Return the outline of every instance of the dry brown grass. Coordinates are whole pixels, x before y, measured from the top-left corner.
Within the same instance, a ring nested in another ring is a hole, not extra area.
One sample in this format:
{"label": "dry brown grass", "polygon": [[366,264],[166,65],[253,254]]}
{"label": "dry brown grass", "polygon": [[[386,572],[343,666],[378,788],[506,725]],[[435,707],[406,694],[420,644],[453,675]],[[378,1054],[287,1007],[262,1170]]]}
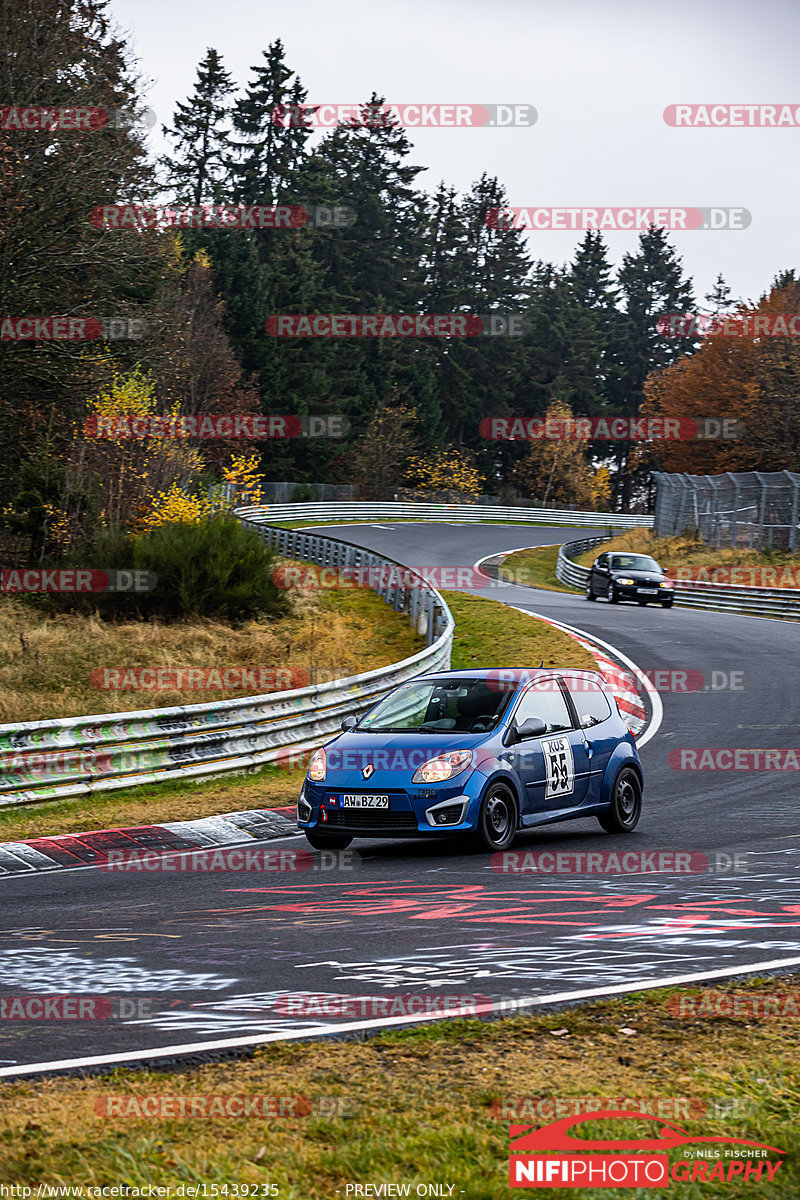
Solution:
{"label": "dry brown grass", "polygon": [[0,597],[0,722],[5,723],[108,712],[119,712],[211,702],[275,690],[271,688],[184,690],[108,690],[93,686],[92,671],[105,668],[287,669],[304,673],[295,686],[336,678],[383,666],[415,653],[423,644],[403,615],[396,613],[369,590],[292,592],[292,614],[281,620],[253,621],[238,630],[214,621],[200,621],[165,624],[157,622],[110,623],[93,616],[68,614],[46,615],[16,597]]}

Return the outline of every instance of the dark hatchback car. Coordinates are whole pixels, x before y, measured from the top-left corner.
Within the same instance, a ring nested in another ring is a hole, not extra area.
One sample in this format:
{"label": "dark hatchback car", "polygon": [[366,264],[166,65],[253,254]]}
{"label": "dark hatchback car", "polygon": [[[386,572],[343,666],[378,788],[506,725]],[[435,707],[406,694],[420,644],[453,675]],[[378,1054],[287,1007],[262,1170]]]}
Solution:
{"label": "dark hatchback car", "polygon": [[599,596],[607,598],[611,603],[630,600],[645,605],[650,602],[660,603],[664,608],[672,607],[674,600],[674,584],[667,577],[655,559],[648,555],[618,552],[601,554],[592,565],[586,587],[586,600],[595,601]]}

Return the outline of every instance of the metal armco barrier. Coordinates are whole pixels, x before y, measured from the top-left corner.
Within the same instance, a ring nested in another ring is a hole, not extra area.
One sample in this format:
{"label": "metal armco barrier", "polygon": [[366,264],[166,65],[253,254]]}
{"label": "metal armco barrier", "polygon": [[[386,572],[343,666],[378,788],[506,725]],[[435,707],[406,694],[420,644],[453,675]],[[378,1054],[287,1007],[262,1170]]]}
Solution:
{"label": "metal armco barrier", "polygon": [[[699,608],[800,621],[800,589],[762,588],[680,580],[675,580],[674,594],[676,606]],[[569,542],[560,547],[555,572],[557,578],[567,586],[584,591],[590,570],[574,561],[574,557],[609,539],[605,537]]]}
{"label": "metal armco barrier", "polygon": [[470,521],[525,522],[624,529],[640,527],[652,528],[653,516],[609,513],[602,514],[578,511],[463,504],[435,504],[367,501],[363,502],[327,502],[247,506],[236,508],[237,515],[253,520],[277,522],[286,521],[322,522],[392,520]]}
{"label": "metal armco barrier", "polygon": [[442,596],[429,585],[407,586],[409,572],[392,560],[323,536],[258,525],[259,534],[284,554],[326,565],[395,568],[396,584],[374,589],[397,611],[407,612],[414,626],[426,638],[426,648],[403,661],[354,676],[299,689],[206,704],[61,719],[0,726],[0,807],[169,780],[214,776],[258,766],[316,747],[339,730],[342,717],[363,712],[398,684],[416,676],[449,667],[454,627],[453,618]]}

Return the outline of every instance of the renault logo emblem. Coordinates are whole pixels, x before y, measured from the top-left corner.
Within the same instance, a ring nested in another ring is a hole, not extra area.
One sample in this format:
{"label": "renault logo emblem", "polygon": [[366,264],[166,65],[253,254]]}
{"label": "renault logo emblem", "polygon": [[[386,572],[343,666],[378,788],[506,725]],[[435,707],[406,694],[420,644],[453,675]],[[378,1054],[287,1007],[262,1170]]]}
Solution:
{"label": "renault logo emblem", "polygon": [[371,777],[375,770],[374,764],[368,763],[362,770],[362,774],[363,778],[367,779]]}

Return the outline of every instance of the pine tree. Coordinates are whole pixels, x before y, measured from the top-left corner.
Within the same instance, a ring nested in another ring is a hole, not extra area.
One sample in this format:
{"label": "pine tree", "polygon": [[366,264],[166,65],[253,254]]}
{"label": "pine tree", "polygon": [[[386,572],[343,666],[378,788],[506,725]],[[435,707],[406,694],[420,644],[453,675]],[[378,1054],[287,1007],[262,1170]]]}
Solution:
{"label": "pine tree", "polygon": [[252,67],[252,77],[243,96],[236,103],[233,112],[234,140],[230,165],[234,198],[240,203],[271,205],[282,199],[293,200],[288,191],[293,174],[302,160],[311,130],[299,117],[308,95],[296,73],[285,63],[283,42],[276,40],[262,53],[263,63]]}
{"label": "pine tree", "polygon": [[731,309],[735,303],[732,299],[732,293],[730,288],[725,281],[723,275],[719,273],[715,282],[713,289],[705,295],[705,299],[710,306],[710,314],[717,317],[720,313]]}
{"label": "pine tree", "polygon": [[228,98],[235,89],[229,73],[224,70],[221,57],[215,49],[208,48],[204,60],[199,64],[194,91],[187,103],[177,103],[172,127],[162,126],[163,133],[175,144],[172,156],[162,156],[160,162],[165,171],[165,185],[173,195],[175,202],[199,205],[203,202],[219,202],[224,199],[227,182],[227,163],[230,153],[229,120],[230,114]]}
{"label": "pine tree", "polygon": [[507,195],[498,180],[483,174],[458,204],[451,192],[441,188],[429,210],[424,261],[428,275],[428,293],[437,306],[432,311],[475,314],[485,319],[488,332],[478,337],[445,341],[431,348],[436,361],[436,377],[445,440],[471,448],[480,454],[479,468],[495,487],[518,452],[505,444],[487,444],[479,432],[483,419],[507,415],[525,408],[527,338],[491,331],[502,328],[502,322],[521,321],[525,309],[531,265],[523,232],[496,228],[486,222],[489,210],[508,206]]}
{"label": "pine tree", "polygon": [[[624,300],[625,318],[620,327],[621,370],[611,393],[612,411],[619,415],[634,416],[642,405],[644,384],[649,372],[667,367],[686,354],[690,347],[686,339],[664,337],[657,329],[658,317],[670,313],[694,311],[692,282],[684,278],[681,261],[662,228],[652,227],[640,235],[638,253],[624,255],[618,278]],[[630,460],[633,442],[615,442],[614,509],[628,512],[638,480]]]}
{"label": "pine tree", "polygon": [[578,415],[593,415],[605,411],[620,371],[620,340],[621,315],[618,307],[619,291],[612,279],[613,272],[602,235],[599,231],[587,231],[567,272],[570,302],[566,309],[565,318],[570,353],[565,366],[565,374],[573,383],[572,403]]}
{"label": "pine tree", "polygon": [[[89,215],[99,206],[150,198],[154,192],[153,174],[148,164],[135,74],[126,46],[113,31],[105,0],[55,6],[48,0],[29,0],[22,6],[5,1],[0,9],[3,36],[3,94],[8,100],[66,110],[89,103],[113,116],[105,127],[88,132],[58,131],[37,133],[7,128],[0,139],[0,313],[17,316],[132,317],[147,319],[153,297],[167,266],[153,234],[124,230],[104,232],[93,225]],[[13,489],[14,474],[39,430],[54,429],[53,445],[80,412],[87,391],[130,354],[143,352],[142,342],[3,342],[0,352],[0,439],[15,450],[0,481],[0,500]],[[130,123],[114,119],[118,109],[129,113]]]}

